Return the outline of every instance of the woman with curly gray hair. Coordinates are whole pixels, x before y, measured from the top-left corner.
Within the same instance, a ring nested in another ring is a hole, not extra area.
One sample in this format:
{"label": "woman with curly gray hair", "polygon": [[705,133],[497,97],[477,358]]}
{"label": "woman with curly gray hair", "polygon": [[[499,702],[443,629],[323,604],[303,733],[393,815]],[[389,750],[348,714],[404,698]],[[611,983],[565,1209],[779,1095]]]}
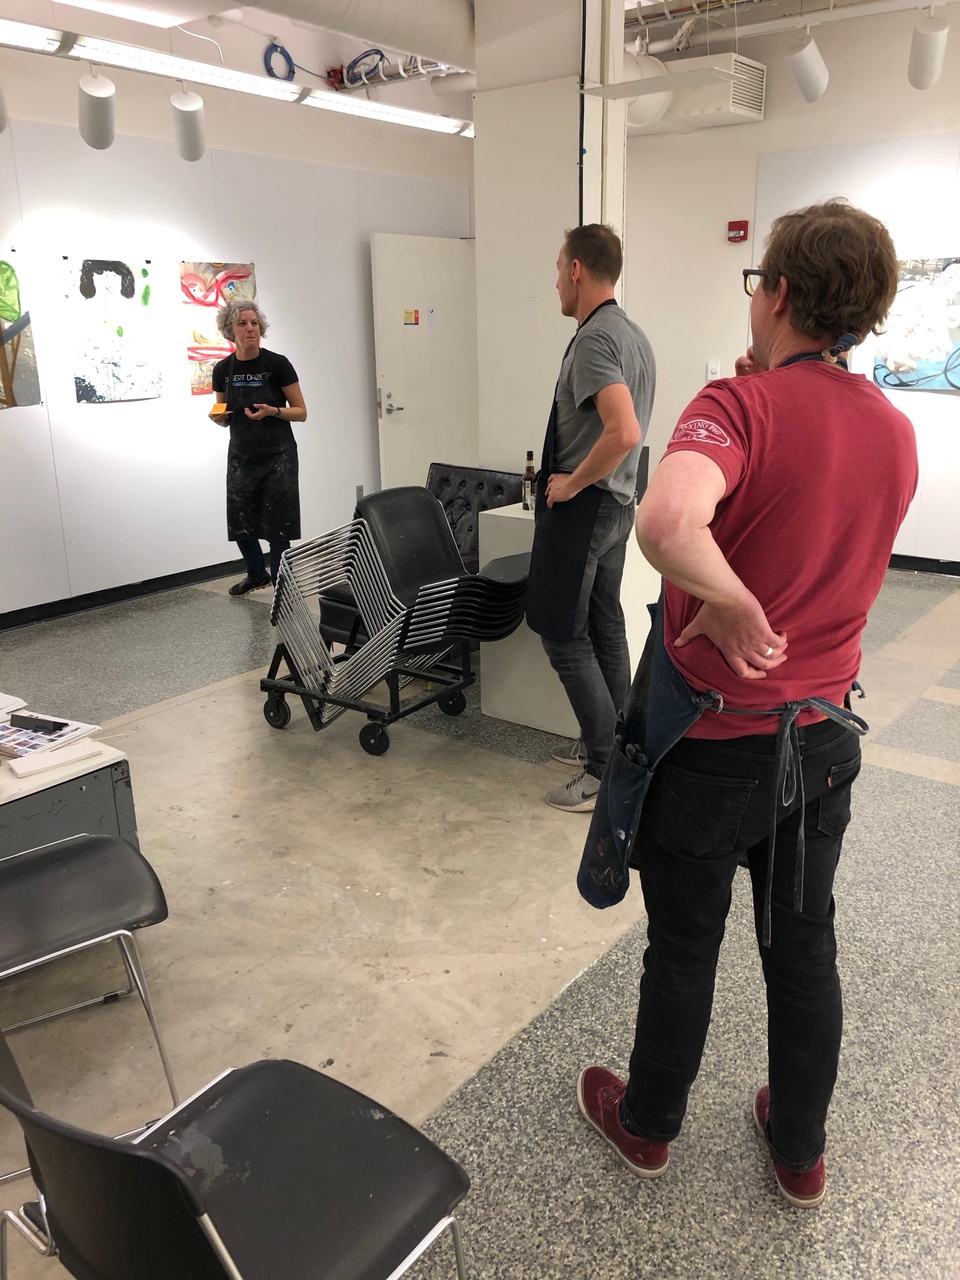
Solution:
{"label": "woman with curly gray hair", "polygon": [[[213,421],[230,428],[226,483],[228,537],[237,543],[246,567],[246,577],[231,587],[229,593],[236,597],[276,583],[281,555],[300,534],[297,446],[290,423],[306,421],[307,413],[297,374],[287,357],[261,347],[261,338],[267,328],[266,318],[255,302],[240,299],[228,302],[218,313],[217,323],[220,333],[235,345],[234,353],[215,364],[212,379],[218,402],[209,415]],[[266,565],[260,539],[270,543],[270,573]]]}

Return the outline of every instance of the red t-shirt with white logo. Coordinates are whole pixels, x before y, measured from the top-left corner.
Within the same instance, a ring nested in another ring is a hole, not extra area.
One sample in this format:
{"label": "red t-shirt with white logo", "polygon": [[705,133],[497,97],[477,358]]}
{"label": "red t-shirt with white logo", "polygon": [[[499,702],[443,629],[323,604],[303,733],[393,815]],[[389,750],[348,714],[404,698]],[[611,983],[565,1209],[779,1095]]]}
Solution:
{"label": "red t-shirt with white logo", "polygon": [[[664,582],[666,648],[677,667],[694,688],[721,692],[726,706],[764,711],[793,700],[818,696],[840,705],[860,669],[862,631],[887,569],[894,540],[916,489],[918,474],[915,436],[911,423],[871,382],[842,368],[818,361],[801,361],[772,371],[709,383],[682,414],[665,453],[693,450],[711,458],[722,470],[727,486],[709,527],[731,567],[759,601],[773,630],[788,635],[787,660],[759,681],[737,678],[713,644],[703,635],[677,651],[672,642],[696,615],[701,602],[671,583]],[[777,731],[777,717],[717,714],[707,711],[688,736],[717,739]],[[819,719],[818,712],[804,711],[797,722],[801,725]]]}

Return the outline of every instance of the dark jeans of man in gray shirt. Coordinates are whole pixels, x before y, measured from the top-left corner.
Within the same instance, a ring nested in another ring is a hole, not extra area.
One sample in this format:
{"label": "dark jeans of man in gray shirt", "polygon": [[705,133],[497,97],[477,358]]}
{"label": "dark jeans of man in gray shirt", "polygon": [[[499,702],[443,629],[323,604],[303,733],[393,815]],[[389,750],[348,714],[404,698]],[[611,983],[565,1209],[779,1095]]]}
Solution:
{"label": "dark jeans of man in gray shirt", "polygon": [[587,771],[598,778],[602,776],[613,742],[617,714],[624,705],[632,677],[620,593],[627,543],[635,523],[635,503],[621,504],[611,493],[603,492],[584,572],[573,639],[566,641],[542,640],[544,651],[562,683],[577,720],[587,759]]}

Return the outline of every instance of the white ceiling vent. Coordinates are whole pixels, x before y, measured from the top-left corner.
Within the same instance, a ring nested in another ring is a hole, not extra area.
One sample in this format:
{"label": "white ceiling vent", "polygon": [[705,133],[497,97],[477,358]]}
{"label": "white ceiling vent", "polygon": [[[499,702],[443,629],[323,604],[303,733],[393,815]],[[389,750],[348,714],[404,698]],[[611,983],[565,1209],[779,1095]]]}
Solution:
{"label": "white ceiling vent", "polygon": [[[668,74],[663,78],[665,90],[669,85],[671,74],[684,75],[685,84],[662,96],[670,101],[660,117],[647,123],[633,122],[628,113],[628,128],[631,135],[670,132],[685,132],[705,128],[761,121],[764,115],[766,66],[736,53],[725,53],[703,57],[678,60],[664,64]],[[699,71],[708,76],[713,69],[718,78],[690,88],[688,73]],[[635,103],[648,107],[653,105],[640,98]]]}

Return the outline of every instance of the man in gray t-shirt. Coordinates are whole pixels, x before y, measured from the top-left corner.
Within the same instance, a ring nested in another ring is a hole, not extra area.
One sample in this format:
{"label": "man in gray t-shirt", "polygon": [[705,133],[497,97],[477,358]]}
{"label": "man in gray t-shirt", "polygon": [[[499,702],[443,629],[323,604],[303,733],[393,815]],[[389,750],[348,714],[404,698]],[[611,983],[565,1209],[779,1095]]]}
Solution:
{"label": "man in gray t-shirt", "polygon": [[619,237],[608,227],[593,223],[568,232],[557,262],[557,286],[563,314],[577,319],[579,327],[564,356],[544,446],[526,613],[565,689],[580,727],[581,738],[571,751],[553,753],[555,758],[578,770],[567,784],[547,791],[544,799],[556,808],[577,812],[592,810],[613,738],[617,712],[623,706],[631,678],[624,619],[619,599],[626,545],[633,527],[639,453],[650,418],[655,386],[655,360],[646,336],[615,303],[614,290],[623,263]]}

